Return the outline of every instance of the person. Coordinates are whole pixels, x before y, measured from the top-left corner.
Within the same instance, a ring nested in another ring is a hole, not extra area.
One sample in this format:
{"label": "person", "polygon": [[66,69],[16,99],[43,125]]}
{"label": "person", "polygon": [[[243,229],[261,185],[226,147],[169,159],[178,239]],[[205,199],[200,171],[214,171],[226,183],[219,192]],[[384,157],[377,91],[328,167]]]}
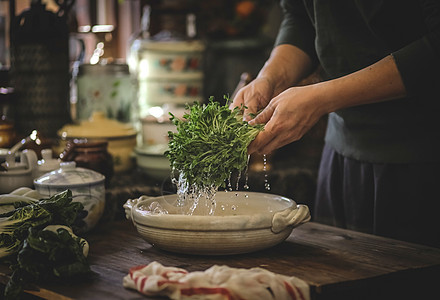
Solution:
{"label": "person", "polygon": [[[271,54],[253,81],[238,91],[230,106],[244,108],[244,117],[250,124],[265,123],[265,128],[248,147],[248,153],[268,154],[276,149],[298,140],[324,116],[328,116],[325,142],[319,168],[315,203],[311,208],[313,221],[440,248],[440,108],[440,0],[368,0],[346,1],[306,0],[281,0],[283,19]],[[322,70],[322,80],[314,84],[298,86],[299,82],[314,71],[319,66]]]}

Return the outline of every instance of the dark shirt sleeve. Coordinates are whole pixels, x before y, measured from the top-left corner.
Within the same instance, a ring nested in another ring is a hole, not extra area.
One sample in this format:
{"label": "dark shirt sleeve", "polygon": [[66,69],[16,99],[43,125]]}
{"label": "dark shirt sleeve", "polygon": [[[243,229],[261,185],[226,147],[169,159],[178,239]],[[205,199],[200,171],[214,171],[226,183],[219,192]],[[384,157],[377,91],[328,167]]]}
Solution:
{"label": "dark shirt sleeve", "polygon": [[314,64],[318,63],[317,57],[314,44],[315,40],[315,32],[314,27],[302,0],[281,0],[280,2],[283,13],[283,20],[280,26],[280,29],[275,42],[275,46],[283,44],[288,44],[293,45],[299,48],[309,55]]}
{"label": "dark shirt sleeve", "polygon": [[425,25],[427,29],[427,33],[421,38],[398,50],[393,53],[394,58],[409,96],[420,95],[431,95],[438,94],[438,89],[440,85],[440,77],[439,73],[440,67],[440,1],[436,0],[426,0],[421,2]]}

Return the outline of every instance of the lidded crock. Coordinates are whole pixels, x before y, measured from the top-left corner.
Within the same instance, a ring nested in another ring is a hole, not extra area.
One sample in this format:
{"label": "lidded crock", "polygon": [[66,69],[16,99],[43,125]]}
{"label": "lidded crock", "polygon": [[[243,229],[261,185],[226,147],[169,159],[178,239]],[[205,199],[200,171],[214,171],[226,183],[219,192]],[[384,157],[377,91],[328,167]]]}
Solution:
{"label": "lidded crock", "polygon": [[73,201],[81,202],[84,206],[84,210],[87,211],[87,215],[76,225],[80,227],[80,231],[87,231],[93,228],[98,222],[104,212],[105,204],[105,176],[95,171],[89,169],[77,167],[75,162],[62,162],[59,169],[45,174],[34,180],[34,185],[37,191],[44,197],[50,197],[67,189],[72,190]]}
{"label": "lidded crock", "polygon": [[79,124],[70,124],[66,125],[58,131],[58,136],[60,137],[59,152],[60,154],[65,149],[67,140],[86,139],[90,142],[97,140],[101,141],[104,140],[108,142],[108,151],[113,158],[113,164],[114,172],[127,171],[133,167],[132,158],[131,158],[133,150],[136,145],[136,141],[137,131],[129,124],[120,122],[116,120],[107,118],[103,112],[99,111],[93,113],[92,117],[88,120],[81,121]]}

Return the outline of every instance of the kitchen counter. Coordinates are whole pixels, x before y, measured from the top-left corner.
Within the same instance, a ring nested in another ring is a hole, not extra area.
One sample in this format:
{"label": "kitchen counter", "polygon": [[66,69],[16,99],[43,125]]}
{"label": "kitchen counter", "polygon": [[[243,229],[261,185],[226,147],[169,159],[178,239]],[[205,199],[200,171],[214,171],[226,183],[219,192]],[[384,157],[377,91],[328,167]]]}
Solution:
{"label": "kitchen counter", "polygon": [[[91,232],[84,236],[90,244],[89,262],[94,275],[74,283],[53,285],[47,284],[26,291],[27,294],[49,299],[155,299],[143,296],[135,291],[125,289],[122,285],[122,280],[131,267],[156,261],[166,266],[176,266],[192,271],[203,271],[215,264],[241,268],[262,267],[274,272],[303,279],[310,285],[312,299],[409,299],[430,299],[428,295],[438,295],[438,287],[440,275],[440,249],[423,246],[337,228],[310,222],[294,229],[287,240],[275,247],[254,253],[228,256],[195,256],[171,253],[156,249],[141,238],[130,221],[120,219],[102,223]],[[0,264],[0,282],[5,283],[9,272],[7,266]]]}

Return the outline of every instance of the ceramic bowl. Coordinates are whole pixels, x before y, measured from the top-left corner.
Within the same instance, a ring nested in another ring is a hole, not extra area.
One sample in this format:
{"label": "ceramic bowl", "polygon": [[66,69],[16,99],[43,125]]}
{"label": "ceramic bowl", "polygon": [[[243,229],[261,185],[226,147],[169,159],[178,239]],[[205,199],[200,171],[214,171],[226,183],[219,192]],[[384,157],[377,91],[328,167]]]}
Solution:
{"label": "ceramic bowl", "polygon": [[44,197],[50,197],[67,189],[72,190],[73,201],[81,202],[88,213],[83,220],[82,224],[78,224],[81,232],[86,232],[93,228],[99,221],[103,214],[105,206],[105,176],[92,170],[76,167],[76,162],[62,162],[59,169],[45,174],[34,180],[34,185],[37,191]]}
{"label": "ceramic bowl", "polygon": [[252,192],[218,192],[215,197],[216,205],[215,213],[211,215],[205,215],[202,207],[197,207],[192,215],[180,214],[180,208],[174,205],[177,200],[177,194],[160,197],[149,197],[145,196],[135,199],[129,199],[124,205],[126,217],[132,221],[141,237],[154,246],[161,249],[173,252],[200,255],[226,255],[253,252],[274,246],[285,240],[291,233],[294,228],[310,220],[310,213],[307,205],[299,205],[291,199],[276,195]]}
{"label": "ceramic bowl", "polygon": [[153,178],[158,179],[163,179],[170,176],[171,172],[170,162],[168,158],[163,154],[168,148],[168,144],[158,144],[156,145],[145,145],[137,147],[134,150],[137,165],[140,170]]}

